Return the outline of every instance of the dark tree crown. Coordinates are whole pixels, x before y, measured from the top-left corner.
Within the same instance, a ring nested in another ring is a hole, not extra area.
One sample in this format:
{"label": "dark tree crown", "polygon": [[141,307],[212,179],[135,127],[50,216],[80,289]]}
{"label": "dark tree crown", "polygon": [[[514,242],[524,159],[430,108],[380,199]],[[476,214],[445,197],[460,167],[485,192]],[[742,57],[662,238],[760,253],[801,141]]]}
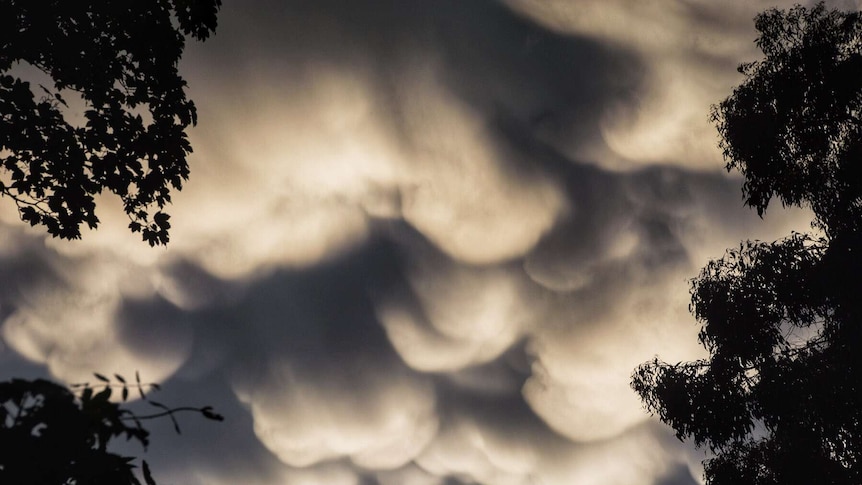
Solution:
{"label": "dark tree crown", "polygon": [[[145,448],[149,445],[149,433],[141,422],[148,419],[170,418],[179,434],[180,428],[175,415],[181,412],[194,412],[209,420],[222,421],[223,417],[207,406],[202,408],[184,407],[172,408],[151,399],[148,392],[159,389],[158,384],[142,384],[137,372],[133,383],[116,374],[113,379],[97,373],[98,384],[92,386],[86,383],[73,386],[74,391],[63,386],[43,379],[29,380],[15,379],[0,383],[0,483],[9,484],[72,485],[142,485],[135,473],[135,457],[127,457],[111,452],[109,446],[112,440],[123,437],[137,442]],[[129,398],[130,390],[142,400],[158,410],[155,414],[137,414],[110,398],[118,390],[123,403]],[[156,485],[147,462],[142,459],[141,470],[146,485]]]}
{"label": "dark tree crown", "polygon": [[[171,201],[170,190],[180,190],[189,173],[186,157],[192,151],[185,130],[196,123],[195,105],[185,97],[186,83],[176,70],[185,45],[184,34],[203,41],[215,29],[220,0],[159,0],[137,1],[84,0],[1,0],[0,5],[0,193],[15,201],[22,219],[32,225],[43,225],[51,235],[67,239],[80,238],[82,223],[93,229],[98,225],[94,196],[104,191],[119,195],[133,232],[139,232],[150,245],[168,243],[169,217],[162,209]],[[53,86],[33,86],[14,74],[19,65],[32,66],[51,78]],[[81,123],[76,123],[67,116],[70,99],[78,96],[85,106]]]}
{"label": "dark tree crown", "polygon": [[815,225],[828,232],[843,231],[849,223],[856,231],[862,212],[862,96],[859,81],[862,77],[862,23],[859,12],[845,12],[828,9],[821,3],[810,9],[798,6],[787,11],[769,10],[755,17],[755,25],[761,36],[755,41],[765,55],[765,59],[741,65],[739,69],[746,79],[727,99],[713,108],[712,116],[722,138],[720,146],[727,161],[727,169],[738,169],[745,178],[743,189],[746,202],[762,215],[773,197],[783,204],[810,207],[816,216]]}
{"label": "dark tree crown", "polygon": [[794,234],[774,242],[747,241],[706,266],[692,282],[690,310],[701,326],[699,339],[710,355],[704,360],[672,364],[656,359],[637,368],[631,384],[647,408],[675,430],[678,437],[710,449],[715,457],[705,462],[705,478],[709,485],[862,484],[862,282],[862,67],[862,18],[859,13],[829,10],[821,3],[813,7],[765,11],[755,19],[764,59],[739,67],[746,79],[727,99],[712,109],[728,169],[737,169],[744,175],[744,200],[762,215],[774,197],[784,204],[811,208],[815,218],[812,223],[824,236]]}

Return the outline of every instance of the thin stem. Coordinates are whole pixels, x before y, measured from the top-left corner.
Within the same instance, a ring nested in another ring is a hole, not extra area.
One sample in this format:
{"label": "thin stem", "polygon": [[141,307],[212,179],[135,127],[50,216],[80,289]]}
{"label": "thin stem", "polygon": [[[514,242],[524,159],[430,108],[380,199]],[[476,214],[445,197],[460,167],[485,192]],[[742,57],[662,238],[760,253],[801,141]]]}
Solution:
{"label": "thin stem", "polygon": [[141,416],[136,415],[123,417],[120,419],[127,420],[142,420],[153,419],[166,416],[172,415],[178,412],[185,411],[202,412],[201,408],[187,407],[180,407],[172,409],[159,413],[149,415]]}

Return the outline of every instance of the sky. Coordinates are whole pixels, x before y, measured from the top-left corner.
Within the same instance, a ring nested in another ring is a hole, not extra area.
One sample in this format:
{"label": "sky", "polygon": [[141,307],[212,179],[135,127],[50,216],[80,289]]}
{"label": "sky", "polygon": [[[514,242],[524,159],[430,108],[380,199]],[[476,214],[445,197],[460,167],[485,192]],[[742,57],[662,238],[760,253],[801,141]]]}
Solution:
{"label": "sky", "polygon": [[[709,109],[743,80],[735,66],[758,58],[752,19],[757,12],[782,3],[742,0],[225,0],[215,38],[188,45],[180,70],[198,107],[199,123],[191,132],[190,182],[173,197],[171,241],[167,248],[151,248],[129,232],[118,200],[99,200],[100,228],[73,242],[55,240],[21,222],[9,200],[0,202],[0,376],[46,376],[68,383],[92,380],[92,373],[135,375],[164,385],[157,400],[176,405],[211,405],[227,419],[221,424],[183,415],[178,436],[167,422],[153,423],[154,436],[146,457],[160,483],[279,485],[692,485],[700,482],[704,455],[646,412],[628,384],[633,368],[657,355],[671,363],[705,356],[688,305],[688,284],[706,262],[745,239],[772,240],[810,227],[808,212],[771,207],[763,219],[743,205],[740,177],[725,171]],[[828,5],[860,9],[856,2],[832,1]]]}

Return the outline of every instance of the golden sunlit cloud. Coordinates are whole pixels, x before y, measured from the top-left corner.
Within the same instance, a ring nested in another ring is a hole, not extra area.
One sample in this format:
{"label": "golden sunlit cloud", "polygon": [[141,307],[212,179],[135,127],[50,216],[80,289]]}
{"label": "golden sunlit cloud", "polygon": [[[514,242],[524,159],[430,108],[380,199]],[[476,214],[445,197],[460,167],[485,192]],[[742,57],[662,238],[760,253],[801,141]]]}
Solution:
{"label": "golden sunlit cloud", "polygon": [[60,260],[50,275],[20,288],[15,310],[5,321],[2,327],[2,337],[9,346],[31,361],[45,365],[53,376],[66,382],[83,382],[92,380],[94,372],[132,376],[137,372],[148,382],[163,380],[174,372],[185,360],[191,348],[191,336],[188,328],[177,322],[168,327],[159,324],[151,331],[145,328],[138,335],[160,340],[167,339],[154,350],[149,344],[131,339],[121,317],[123,301],[152,297],[155,293],[146,280],[142,281],[131,276],[138,268],[100,261],[79,261],[65,262]]}
{"label": "golden sunlit cloud", "polygon": [[608,288],[599,300],[562,303],[544,327],[538,330],[531,340],[529,349],[534,358],[532,373],[523,388],[524,398],[538,415],[552,428],[577,442],[585,442],[612,437],[647,419],[640,401],[629,387],[630,375],[636,366],[658,354],[670,359],[689,359],[699,356],[701,352],[696,339],[697,328],[691,323],[687,310],[685,274],[677,273],[658,280],[657,275],[628,282],[617,289]]}
{"label": "golden sunlit cloud", "polygon": [[409,170],[412,175],[402,189],[404,218],[454,259],[473,264],[490,264],[522,256],[533,247],[566,208],[563,196],[550,179],[537,176],[531,179],[506,171],[489,137],[484,121],[440,87],[434,76],[434,63],[415,68],[408,72],[406,92],[401,106],[410,140]]}
{"label": "golden sunlit cloud", "polygon": [[418,465],[438,476],[452,475],[464,478],[469,481],[507,485],[517,485],[529,483],[529,477],[535,466],[537,459],[536,450],[522,442],[518,443],[499,439],[470,418],[451,419],[449,424],[435,439],[417,460]]}
{"label": "golden sunlit cloud", "polygon": [[[330,370],[322,374],[318,370],[314,376],[304,376],[286,363],[277,363],[270,379],[264,380],[263,386],[245,389],[245,384],[238,384],[238,397],[249,405],[254,422],[255,435],[284,463],[294,467],[305,467],[326,461],[347,458],[360,467],[372,469],[396,469],[413,460],[436,433],[438,421],[433,390],[427,383],[395,370],[367,363],[333,363]],[[327,384],[320,385],[322,378]]]}
{"label": "golden sunlit cloud", "polygon": [[752,41],[755,33],[751,19],[757,12],[774,5],[764,1],[711,2],[704,0],[685,2],[607,0],[589,0],[573,4],[565,0],[504,0],[511,8],[556,31],[586,36],[637,52],[646,60],[645,86],[634,103],[619,103],[609,108],[601,124],[605,140],[615,156],[596,161],[606,168],[625,170],[655,163],[670,163],[703,170],[716,170],[723,166],[717,144],[715,129],[709,121],[709,106],[722,100],[741,79],[734,69],[737,63],[756,57],[756,49]]}
{"label": "golden sunlit cloud", "polygon": [[378,317],[395,349],[406,363],[415,369],[427,372],[450,372],[494,360],[533,327],[542,311],[541,299],[537,299],[537,291],[517,269],[511,267],[491,268],[460,267],[437,256],[417,261],[407,276],[415,303],[410,305],[406,299],[397,297],[378,305]]}
{"label": "golden sunlit cloud", "polygon": [[593,484],[614,485],[651,485],[668,479],[673,472],[678,470],[694,472],[691,476],[701,476],[696,469],[699,465],[697,457],[668,435],[661,436],[652,427],[640,426],[613,440],[600,441],[581,446],[562,446],[544,455],[540,467],[539,477],[534,483],[553,485],[589,485]]}

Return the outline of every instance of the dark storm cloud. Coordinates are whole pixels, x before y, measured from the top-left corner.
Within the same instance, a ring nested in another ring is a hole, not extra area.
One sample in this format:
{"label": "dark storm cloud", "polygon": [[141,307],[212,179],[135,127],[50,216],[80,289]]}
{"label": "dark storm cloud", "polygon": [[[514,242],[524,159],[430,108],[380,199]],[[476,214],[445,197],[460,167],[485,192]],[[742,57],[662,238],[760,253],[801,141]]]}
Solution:
{"label": "dark storm cloud", "polygon": [[[285,0],[281,1],[227,2],[223,15],[227,20],[212,43],[196,47],[205,62],[191,66],[193,83],[226,83],[239,112],[243,102],[255,96],[246,88],[264,75],[281,75],[286,87],[280,94],[289,97],[291,81],[321,64],[336,66],[356,76],[371,78],[376,86],[376,101],[388,106],[389,121],[405,141],[423,136],[405,129],[399,98],[404,91],[403,83],[411,81],[410,71],[430,62],[446,89],[480,113],[498,137],[565,139],[567,144],[599,145],[602,137],[598,122],[610,103],[626,103],[636,98],[645,68],[636,54],[577,36],[559,34],[517,14],[499,2],[490,0],[462,1],[376,0],[368,2]],[[219,71],[228,66],[234,75],[224,77]],[[504,161],[517,162],[503,152]]]}

